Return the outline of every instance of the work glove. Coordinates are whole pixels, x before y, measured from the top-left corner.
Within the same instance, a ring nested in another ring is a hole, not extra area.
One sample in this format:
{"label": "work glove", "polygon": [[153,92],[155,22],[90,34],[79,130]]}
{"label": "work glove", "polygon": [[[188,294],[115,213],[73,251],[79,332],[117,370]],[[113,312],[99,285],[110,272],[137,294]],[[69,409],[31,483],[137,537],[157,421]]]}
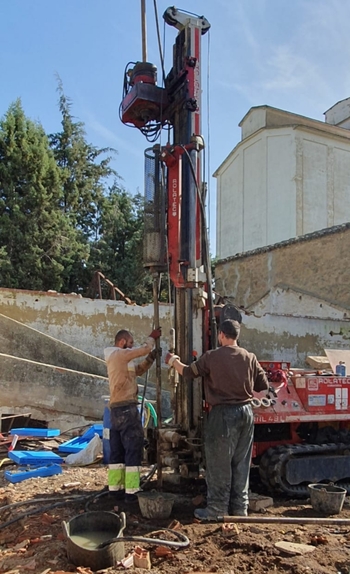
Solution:
{"label": "work glove", "polygon": [[157,349],[153,349],[153,351],[152,351],[148,354],[146,358],[147,362],[152,363],[153,363],[156,358],[157,354]]}
{"label": "work glove", "polygon": [[168,352],[165,358],[165,364],[167,364],[171,367],[176,359],[178,359],[179,361],[180,357],[179,356],[172,353]]}
{"label": "work glove", "polygon": [[161,334],[161,327],[157,327],[159,328],[153,330],[150,334],[149,337],[153,338],[155,340],[159,338],[160,338]]}

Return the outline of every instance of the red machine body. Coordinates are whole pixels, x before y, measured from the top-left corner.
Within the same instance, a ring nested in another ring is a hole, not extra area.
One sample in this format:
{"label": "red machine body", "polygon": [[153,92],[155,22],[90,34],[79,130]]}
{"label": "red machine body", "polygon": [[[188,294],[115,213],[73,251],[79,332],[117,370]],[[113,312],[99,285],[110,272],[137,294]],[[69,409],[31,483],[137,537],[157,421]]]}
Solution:
{"label": "red machine body", "polygon": [[259,406],[254,409],[255,419],[255,440],[253,450],[253,461],[259,465],[262,480],[270,489],[281,490],[288,494],[305,495],[306,482],[317,482],[323,480],[346,481],[350,474],[350,459],[348,453],[350,438],[350,405],[349,400],[350,378],[307,371],[291,371],[289,362],[268,362],[260,361],[261,365],[267,374],[272,390],[268,393],[255,393],[256,404],[262,403],[266,406]]}

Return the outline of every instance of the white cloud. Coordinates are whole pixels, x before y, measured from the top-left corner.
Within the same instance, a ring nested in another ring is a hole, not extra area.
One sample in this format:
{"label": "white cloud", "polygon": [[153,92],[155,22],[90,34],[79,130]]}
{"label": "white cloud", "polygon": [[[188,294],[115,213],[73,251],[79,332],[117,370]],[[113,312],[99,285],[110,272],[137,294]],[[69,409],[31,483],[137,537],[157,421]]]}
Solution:
{"label": "white cloud", "polygon": [[224,46],[222,53],[223,64],[221,68],[226,71],[215,81],[221,88],[236,92],[247,99],[247,105],[260,105],[264,103],[303,113],[319,114],[342,98],[349,96],[350,84],[350,69],[348,65],[350,57],[350,35],[348,31],[348,25],[350,18],[350,5],[342,0],[293,0],[292,4],[284,0],[258,1],[254,2],[218,0],[225,17],[232,22],[232,35],[221,39]]}

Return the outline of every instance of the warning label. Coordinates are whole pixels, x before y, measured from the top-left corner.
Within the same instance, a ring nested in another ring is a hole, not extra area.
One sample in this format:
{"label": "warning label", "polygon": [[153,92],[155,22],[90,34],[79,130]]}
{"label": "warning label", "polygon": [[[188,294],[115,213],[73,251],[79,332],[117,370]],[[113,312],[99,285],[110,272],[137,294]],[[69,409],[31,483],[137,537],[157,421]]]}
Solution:
{"label": "warning label", "polygon": [[326,395],[310,395],[308,398],[308,405],[314,407],[318,407],[325,406],[326,404]]}

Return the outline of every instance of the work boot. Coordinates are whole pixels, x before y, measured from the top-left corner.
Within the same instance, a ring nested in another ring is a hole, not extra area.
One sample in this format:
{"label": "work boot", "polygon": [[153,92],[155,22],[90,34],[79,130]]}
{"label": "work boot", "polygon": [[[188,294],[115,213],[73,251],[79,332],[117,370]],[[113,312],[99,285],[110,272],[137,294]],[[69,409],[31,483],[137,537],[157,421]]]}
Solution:
{"label": "work boot", "polygon": [[248,514],[247,510],[242,509],[236,510],[229,508],[229,516],[240,516],[244,517],[248,516]]}
{"label": "work boot", "polygon": [[208,508],[200,508],[195,510],[194,513],[195,518],[200,520],[203,521],[216,521],[219,514],[224,514],[211,509],[207,507]]}

